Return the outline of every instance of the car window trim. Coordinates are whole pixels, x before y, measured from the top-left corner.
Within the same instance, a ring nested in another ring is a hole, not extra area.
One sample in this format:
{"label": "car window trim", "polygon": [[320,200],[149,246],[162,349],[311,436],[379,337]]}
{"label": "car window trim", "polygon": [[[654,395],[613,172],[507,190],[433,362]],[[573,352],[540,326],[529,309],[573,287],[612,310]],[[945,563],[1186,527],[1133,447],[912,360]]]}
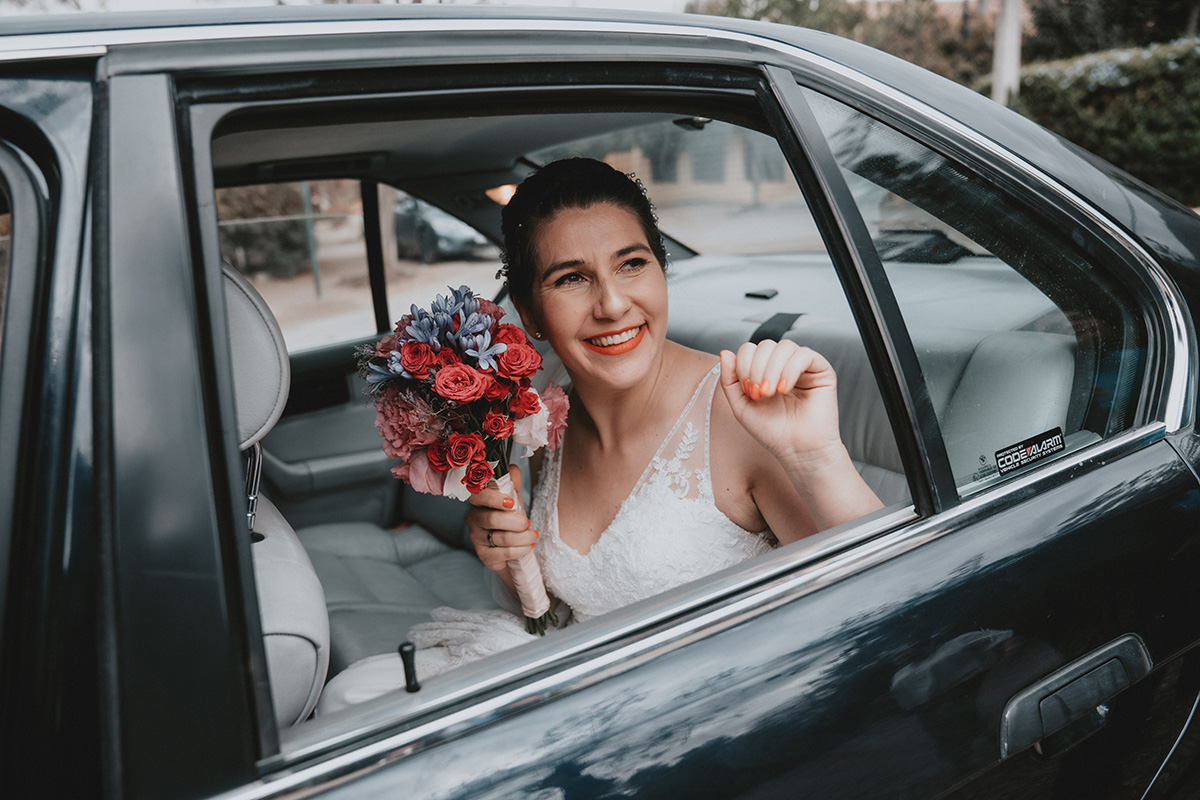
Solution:
{"label": "car window trim", "polygon": [[46,251],[46,227],[49,199],[45,194],[45,185],[34,177],[20,151],[0,139],[0,190],[7,194],[11,223],[7,283],[0,315],[3,332],[0,354],[0,432],[15,432],[0,438],[0,483],[13,489],[0,498],[0,593],[0,663],[4,663],[8,585],[13,532],[20,503],[31,499],[32,492],[21,490],[23,470],[19,469],[24,410],[30,389],[38,382],[28,380],[37,276]]}
{"label": "car window trim", "polygon": [[381,212],[379,198],[379,183],[371,180],[359,180],[362,208],[363,231],[365,244],[368,279],[372,300],[372,305],[377,333],[382,334],[392,329],[392,323],[388,303],[382,235]]}
{"label": "car window trim", "polygon": [[931,515],[958,504],[959,497],[934,407],[926,386],[914,346],[869,231],[841,173],[831,149],[792,72],[776,66],[763,65],[763,73],[783,118],[778,121],[776,135],[787,152],[790,143],[792,168],[805,193],[843,287],[852,294],[850,301],[887,411],[905,469],[914,505],[921,516]]}

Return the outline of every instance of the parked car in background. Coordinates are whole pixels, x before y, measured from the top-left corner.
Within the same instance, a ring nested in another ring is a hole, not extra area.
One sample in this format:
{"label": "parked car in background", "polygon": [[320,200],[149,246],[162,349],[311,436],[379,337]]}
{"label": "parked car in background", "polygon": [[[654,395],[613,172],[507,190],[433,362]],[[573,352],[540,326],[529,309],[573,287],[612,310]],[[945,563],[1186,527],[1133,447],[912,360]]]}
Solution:
{"label": "parked car in background", "polygon": [[394,211],[394,226],[398,258],[415,258],[426,264],[449,258],[471,256],[489,245],[488,240],[478,231],[457,218],[417,198],[402,195],[397,198]]}
{"label": "parked car in background", "polygon": [[[1183,798],[1200,792],[1196,706],[1200,699],[1200,437],[1196,432],[1200,217],[987,99],[867,47],[802,29],[711,17],[474,7],[342,6],[9,19],[0,40],[0,625],[0,767],[6,797],[206,798],[954,797]],[[669,241],[670,338],[710,353],[749,340],[788,337],[823,352],[838,370],[841,433],[861,473],[887,505],[880,512],[405,690],[395,647],[435,606],[488,607],[495,601],[463,533],[461,504],[412,493],[391,477],[356,368],[356,353],[447,284],[494,288],[495,263],[390,266],[391,191],[421,198],[498,243],[501,202],[536,166],[568,154],[602,158],[644,182]],[[258,269],[251,280],[222,264],[216,192],[240,190],[238,212],[251,217],[258,187],[305,181],[304,217],[335,208],[339,217],[305,231],[310,270]],[[335,710],[325,697],[334,681],[353,702]]]}

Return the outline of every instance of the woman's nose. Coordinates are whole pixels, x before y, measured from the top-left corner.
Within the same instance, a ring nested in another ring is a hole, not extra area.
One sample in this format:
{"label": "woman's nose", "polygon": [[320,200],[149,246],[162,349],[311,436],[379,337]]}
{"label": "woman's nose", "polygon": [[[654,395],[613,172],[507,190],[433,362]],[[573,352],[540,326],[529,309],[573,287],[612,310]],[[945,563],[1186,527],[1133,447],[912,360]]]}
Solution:
{"label": "woman's nose", "polygon": [[596,287],[597,295],[593,313],[596,318],[603,319],[619,319],[630,306],[630,300],[617,281],[610,279],[604,279],[597,282]]}

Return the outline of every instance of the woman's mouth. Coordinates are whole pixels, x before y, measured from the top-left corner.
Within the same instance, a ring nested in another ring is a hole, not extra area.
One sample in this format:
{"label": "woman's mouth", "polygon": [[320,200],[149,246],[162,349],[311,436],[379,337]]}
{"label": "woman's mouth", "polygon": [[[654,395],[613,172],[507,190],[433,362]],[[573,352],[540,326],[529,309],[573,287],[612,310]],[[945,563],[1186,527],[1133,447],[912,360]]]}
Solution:
{"label": "woman's mouth", "polygon": [[629,352],[638,346],[645,335],[646,327],[645,324],[583,340],[584,344],[596,352],[606,355],[619,355]]}

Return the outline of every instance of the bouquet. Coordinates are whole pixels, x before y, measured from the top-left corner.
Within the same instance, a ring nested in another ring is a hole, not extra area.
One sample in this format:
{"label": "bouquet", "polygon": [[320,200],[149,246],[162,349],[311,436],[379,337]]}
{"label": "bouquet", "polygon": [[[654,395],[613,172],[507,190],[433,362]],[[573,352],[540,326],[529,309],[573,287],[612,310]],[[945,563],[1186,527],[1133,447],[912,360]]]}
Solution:
{"label": "bouquet", "polygon": [[[475,297],[469,288],[463,285],[445,297],[438,295],[428,311],[415,306],[397,322],[393,334],[359,349],[359,373],[367,381],[386,455],[401,460],[391,474],[421,492],[465,500],[495,480],[500,490],[520,505],[509,472],[513,444],[522,445],[527,456],[543,446],[558,448],[566,422],[568,401],[562,389],[552,383],[540,394],[531,387],[531,378],[541,366],[541,356],[518,326],[500,322],[505,312],[492,301]],[[547,624],[557,625],[534,553],[508,563],[530,633],[544,634]]]}

